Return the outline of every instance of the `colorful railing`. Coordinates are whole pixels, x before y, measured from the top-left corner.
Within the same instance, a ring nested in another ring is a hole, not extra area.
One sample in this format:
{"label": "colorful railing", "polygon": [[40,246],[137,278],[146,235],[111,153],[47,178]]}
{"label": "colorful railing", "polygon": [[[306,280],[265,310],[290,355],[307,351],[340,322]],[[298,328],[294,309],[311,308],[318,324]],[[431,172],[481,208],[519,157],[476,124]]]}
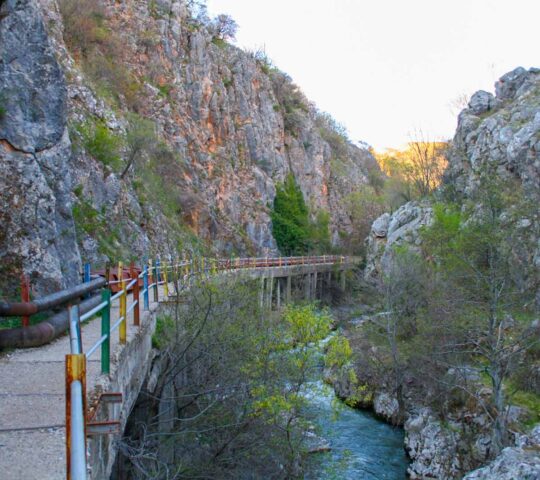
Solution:
{"label": "colorful railing", "polygon": [[[221,272],[262,268],[273,268],[323,264],[343,264],[347,258],[342,256],[325,255],[321,256],[232,258],[200,258],[166,261],[158,259],[146,262],[138,269],[132,263],[127,270],[120,261],[115,272],[108,269],[92,275],[90,265],[85,265],[83,274],[84,284],[56,293],[33,302],[29,301],[29,286],[27,281],[23,280],[25,287],[22,291],[23,301],[19,303],[0,302],[0,316],[23,316],[23,328],[29,328],[29,316],[44,310],[68,303],[68,316],[71,353],[66,355],[66,427],[67,479],[86,479],[86,435],[110,432],[109,425],[116,422],[89,422],[86,416],[86,362],[97,350],[101,351],[101,373],[110,374],[110,353],[111,335],[118,329],[120,345],[127,343],[127,321],[129,314],[133,311],[133,325],[140,327],[141,297],[143,310],[150,310],[150,292],[155,303],[159,301],[159,288],[162,284],[165,297],[169,297],[171,288],[175,290],[189,288],[194,278],[219,274]],[[97,315],[101,316],[101,337],[84,353],[80,325]],[[78,303],[79,299],[101,289],[100,299],[87,304],[92,305],[82,314]],[[118,301],[119,310],[118,319],[111,319],[111,307]],[[180,292],[174,290],[173,295]]]}

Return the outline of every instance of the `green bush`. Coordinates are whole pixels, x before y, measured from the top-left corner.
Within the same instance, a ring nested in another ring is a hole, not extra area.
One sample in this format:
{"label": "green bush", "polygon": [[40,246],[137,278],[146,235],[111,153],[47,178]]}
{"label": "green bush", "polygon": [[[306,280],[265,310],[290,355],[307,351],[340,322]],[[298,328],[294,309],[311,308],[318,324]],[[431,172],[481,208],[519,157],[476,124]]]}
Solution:
{"label": "green bush", "polygon": [[310,243],[310,233],[309,212],[304,200],[303,195],[292,174],[289,174],[282,185],[278,185],[276,191],[273,208],[271,214],[273,234],[279,249],[285,255],[301,255],[307,253]]}
{"label": "green bush", "polygon": [[329,227],[330,217],[328,212],[321,210],[316,213],[314,222],[310,220],[309,210],[304,200],[303,195],[292,174],[288,174],[283,184],[277,186],[273,208],[271,214],[273,235],[280,250],[284,255],[302,255],[309,252],[326,253],[330,251],[331,247],[330,231]]}
{"label": "green bush", "polygon": [[120,155],[120,151],[122,144],[122,140],[119,136],[112,134],[105,124],[101,122],[95,123],[89,121],[78,126],[77,129],[81,136],[84,147],[89,154],[97,160],[117,171],[122,167],[122,161]]}
{"label": "green bush", "polygon": [[106,256],[112,261],[122,258],[127,253],[121,250],[120,234],[117,226],[113,225],[108,217],[94,208],[90,202],[82,197],[82,192],[77,186],[74,192],[78,196],[78,201],[74,205],[72,211],[74,222],[78,233],[88,235],[94,238],[98,244],[98,252]]}

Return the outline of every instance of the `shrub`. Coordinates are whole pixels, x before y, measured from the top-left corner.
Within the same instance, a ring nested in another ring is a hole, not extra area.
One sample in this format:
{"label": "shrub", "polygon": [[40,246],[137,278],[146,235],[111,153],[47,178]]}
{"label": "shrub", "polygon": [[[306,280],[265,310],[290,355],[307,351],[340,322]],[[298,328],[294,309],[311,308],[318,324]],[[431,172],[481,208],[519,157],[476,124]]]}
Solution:
{"label": "shrub", "polygon": [[137,110],[139,108],[141,84],[130,69],[121,61],[126,45],[117,32],[112,30],[107,26],[104,6],[100,1],[84,0],[60,0],[59,6],[64,22],[64,37],[66,44],[75,57],[81,61],[84,71],[93,81],[100,94],[106,97],[110,97],[115,101],[124,100],[128,108]]}
{"label": "shrub", "polygon": [[77,232],[80,234],[85,234],[94,238],[98,244],[98,252],[106,256],[112,261],[122,258],[126,252],[123,252],[121,248],[120,235],[117,228],[112,228],[110,220],[108,217],[94,208],[90,202],[82,197],[82,192],[79,191],[78,200],[73,207],[72,212]]}
{"label": "shrub", "polygon": [[297,85],[294,84],[289,76],[275,69],[268,72],[272,83],[273,90],[280,108],[283,112],[284,123],[284,127],[286,131],[296,136],[304,120],[305,115],[309,110],[308,101]]}
{"label": "shrub", "polygon": [[95,123],[89,121],[78,126],[77,129],[81,136],[84,147],[89,154],[97,160],[110,167],[114,170],[120,170],[122,163],[120,155],[120,150],[122,143],[122,139],[118,136],[111,133],[105,124],[101,122]]}
{"label": "shrub", "polygon": [[103,5],[99,1],[85,0],[59,0],[59,6],[60,12],[63,18],[64,28],[64,40],[69,49],[77,56],[85,56],[99,44],[107,40],[107,32],[104,26],[104,18],[105,18]]}
{"label": "shrub", "polygon": [[167,98],[169,95],[174,86],[171,84],[166,84],[162,85],[157,85],[157,87],[160,93],[159,93],[162,97]]}
{"label": "shrub", "polygon": [[323,112],[318,112],[316,118],[316,125],[318,126],[320,135],[330,146],[332,150],[332,156],[335,158],[343,158],[348,156],[348,146],[349,142],[347,132],[345,127],[334,119],[330,114]]}
{"label": "shrub", "polygon": [[149,152],[154,149],[157,143],[156,128],[155,124],[150,120],[141,117],[135,114],[128,114],[129,125],[126,134],[126,162],[120,178],[123,178],[132,167],[135,168],[135,164],[139,162],[144,154]]}

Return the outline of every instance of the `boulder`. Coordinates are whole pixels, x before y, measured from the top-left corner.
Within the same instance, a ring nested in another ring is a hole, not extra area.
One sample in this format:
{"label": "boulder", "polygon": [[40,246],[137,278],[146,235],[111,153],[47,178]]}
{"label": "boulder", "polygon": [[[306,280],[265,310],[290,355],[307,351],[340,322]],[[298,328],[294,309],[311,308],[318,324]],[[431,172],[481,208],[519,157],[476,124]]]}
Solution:
{"label": "boulder", "polygon": [[476,115],[479,115],[493,108],[495,98],[491,93],[484,91],[479,91],[472,95],[470,100],[468,104],[469,109]]}
{"label": "boulder", "polygon": [[420,231],[422,227],[432,223],[433,213],[432,207],[426,202],[407,202],[392,214],[386,213],[375,220],[367,240],[366,266],[364,272],[364,279],[370,282],[376,282],[391,271],[394,250],[396,246],[406,245],[417,252],[421,243]]}

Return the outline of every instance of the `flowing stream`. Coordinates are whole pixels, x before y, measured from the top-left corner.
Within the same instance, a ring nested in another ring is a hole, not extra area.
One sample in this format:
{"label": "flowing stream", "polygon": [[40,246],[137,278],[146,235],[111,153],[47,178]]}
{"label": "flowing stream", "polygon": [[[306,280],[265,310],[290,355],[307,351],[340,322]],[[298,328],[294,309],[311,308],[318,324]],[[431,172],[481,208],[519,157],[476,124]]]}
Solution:
{"label": "flowing stream", "polygon": [[351,480],[405,480],[408,461],[403,448],[404,434],[402,429],[393,427],[379,420],[372,413],[351,408],[343,404],[337,409],[332,404],[337,401],[332,388],[318,381],[313,393],[308,395],[309,403],[321,436],[330,444],[330,452],[312,454],[312,466],[310,474],[306,476],[306,480],[326,480],[330,479]]}
{"label": "flowing stream", "polygon": [[321,349],[335,333],[333,333],[318,344],[320,364],[318,372],[305,393],[314,422],[318,429],[317,433],[330,446],[330,451],[311,454],[311,464],[305,480],[405,480],[408,460],[404,450],[404,432],[402,428],[392,426],[376,418],[374,414],[368,411],[351,408],[337,398],[332,387],[322,381],[324,358]]}

